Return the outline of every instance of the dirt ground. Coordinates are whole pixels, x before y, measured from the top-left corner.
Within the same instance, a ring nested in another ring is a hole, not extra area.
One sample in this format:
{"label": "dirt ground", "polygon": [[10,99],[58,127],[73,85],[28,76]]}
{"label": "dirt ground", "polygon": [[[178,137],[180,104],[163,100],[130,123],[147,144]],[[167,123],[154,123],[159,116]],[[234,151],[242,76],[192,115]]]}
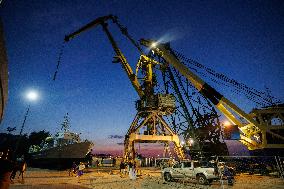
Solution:
{"label": "dirt ground", "polygon": [[225,182],[223,186],[217,181],[213,182],[210,186],[204,186],[196,184],[196,181],[192,180],[185,180],[187,181],[180,180],[176,182],[165,182],[162,180],[160,170],[152,168],[142,169],[141,174],[136,180],[130,180],[128,176],[120,175],[119,170],[111,170],[110,168],[98,169],[91,169],[87,170],[82,177],[69,176],[68,171],[57,171],[31,168],[27,170],[24,181],[17,177],[10,186],[11,189],[49,189],[53,188],[64,189],[83,189],[87,188],[100,189],[175,189],[173,188],[182,189],[190,188],[197,189],[202,189],[206,188],[211,189],[223,188],[238,189],[284,189],[284,179],[264,176],[248,175],[243,174],[235,176],[235,182],[234,186],[228,186]]}

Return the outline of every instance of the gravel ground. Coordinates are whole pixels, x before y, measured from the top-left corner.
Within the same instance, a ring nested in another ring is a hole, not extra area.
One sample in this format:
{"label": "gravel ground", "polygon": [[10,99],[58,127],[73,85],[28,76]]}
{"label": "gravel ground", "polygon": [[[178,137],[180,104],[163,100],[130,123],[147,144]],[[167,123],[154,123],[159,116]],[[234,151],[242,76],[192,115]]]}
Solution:
{"label": "gravel ground", "polygon": [[248,175],[237,175],[235,178],[235,182],[234,186],[228,186],[225,182],[222,186],[219,181],[214,182],[209,186],[198,185],[195,180],[180,180],[176,182],[164,182],[161,178],[160,170],[151,168],[152,169],[142,169],[141,174],[136,180],[130,180],[128,176],[120,175],[119,170],[111,170],[110,168],[100,169],[91,169],[87,170],[82,177],[69,176],[68,171],[57,171],[41,169],[33,169],[35,168],[27,170],[24,181],[17,178],[10,186],[11,189],[49,189],[53,188],[64,189],[83,189],[87,188],[100,189],[176,189],[186,189],[190,188],[197,189],[206,189],[204,188],[213,189],[221,188],[240,189],[284,189],[284,179],[264,176]]}

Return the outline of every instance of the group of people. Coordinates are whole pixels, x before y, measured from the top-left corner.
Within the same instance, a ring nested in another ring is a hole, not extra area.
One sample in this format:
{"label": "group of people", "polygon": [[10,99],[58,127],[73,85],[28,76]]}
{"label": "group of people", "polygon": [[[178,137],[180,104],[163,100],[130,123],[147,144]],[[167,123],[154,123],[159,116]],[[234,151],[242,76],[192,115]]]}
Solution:
{"label": "group of people", "polygon": [[74,162],[73,162],[71,170],[69,172],[69,176],[77,175],[75,176],[77,177],[81,177],[83,175],[83,171],[86,167],[84,163],[82,162],[78,163],[80,164],[78,165]]}
{"label": "group of people", "polygon": [[21,158],[14,159],[13,156],[13,151],[12,151],[8,148],[3,148],[1,149],[0,150],[0,188],[3,189],[8,189],[10,185],[11,182],[12,184],[14,179],[15,179],[17,172],[19,172],[18,179],[21,175],[22,177],[22,183],[24,180],[24,173],[26,169],[27,165],[25,161],[24,156],[19,157]]}
{"label": "group of people", "polygon": [[136,165],[135,161],[133,162],[129,161],[131,162],[126,163],[122,161],[120,164],[120,173],[124,175],[126,175],[128,171],[129,177],[131,180],[135,180],[137,175]]}
{"label": "group of people", "polygon": [[27,166],[24,156],[21,157],[16,159],[16,160],[13,167],[10,177],[10,180],[12,183],[15,178],[18,171],[19,173],[18,177],[19,179],[21,175],[22,181],[24,180],[24,173],[26,170]]}
{"label": "group of people", "polygon": [[229,185],[233,185],[234,181],[234,177],[232,172],[230,171],[228,166],[223,162],[219,162],[218,164],[217,162],[217,168],[216,166],[220,179],[220,180],[222,183],[223,185],[223,181],[224,179],[227,180],[228,184]]}

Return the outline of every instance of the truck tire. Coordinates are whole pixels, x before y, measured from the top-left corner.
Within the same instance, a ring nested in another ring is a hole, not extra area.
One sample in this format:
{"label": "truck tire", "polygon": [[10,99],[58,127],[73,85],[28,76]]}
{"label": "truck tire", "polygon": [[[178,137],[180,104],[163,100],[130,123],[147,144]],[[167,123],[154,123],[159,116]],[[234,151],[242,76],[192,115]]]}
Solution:
{"label": "truck tire", "polygon": [[170,173],[166,172],[165,174],[164,172],[164,180],[168,182],[171,182],[172,181],[172,177]]}
{"label": "truck tire", "polygon": [[205,175],[201,174],[197,176],[197,180],[199,184],[204,185],[208,184],[208,180],[206,179]]}

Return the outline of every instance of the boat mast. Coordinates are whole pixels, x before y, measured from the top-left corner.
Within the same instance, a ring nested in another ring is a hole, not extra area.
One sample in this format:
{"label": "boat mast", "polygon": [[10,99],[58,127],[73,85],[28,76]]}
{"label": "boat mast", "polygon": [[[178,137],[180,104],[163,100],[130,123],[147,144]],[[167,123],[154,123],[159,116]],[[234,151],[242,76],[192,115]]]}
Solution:
{"label": "boat mast", "polygon": [[64,120],[62,124],[61,122],[61,130],[65,132],[68,132],[70,128],[70,122],[68,113],[66,113],[65,117],[64,115]]}

